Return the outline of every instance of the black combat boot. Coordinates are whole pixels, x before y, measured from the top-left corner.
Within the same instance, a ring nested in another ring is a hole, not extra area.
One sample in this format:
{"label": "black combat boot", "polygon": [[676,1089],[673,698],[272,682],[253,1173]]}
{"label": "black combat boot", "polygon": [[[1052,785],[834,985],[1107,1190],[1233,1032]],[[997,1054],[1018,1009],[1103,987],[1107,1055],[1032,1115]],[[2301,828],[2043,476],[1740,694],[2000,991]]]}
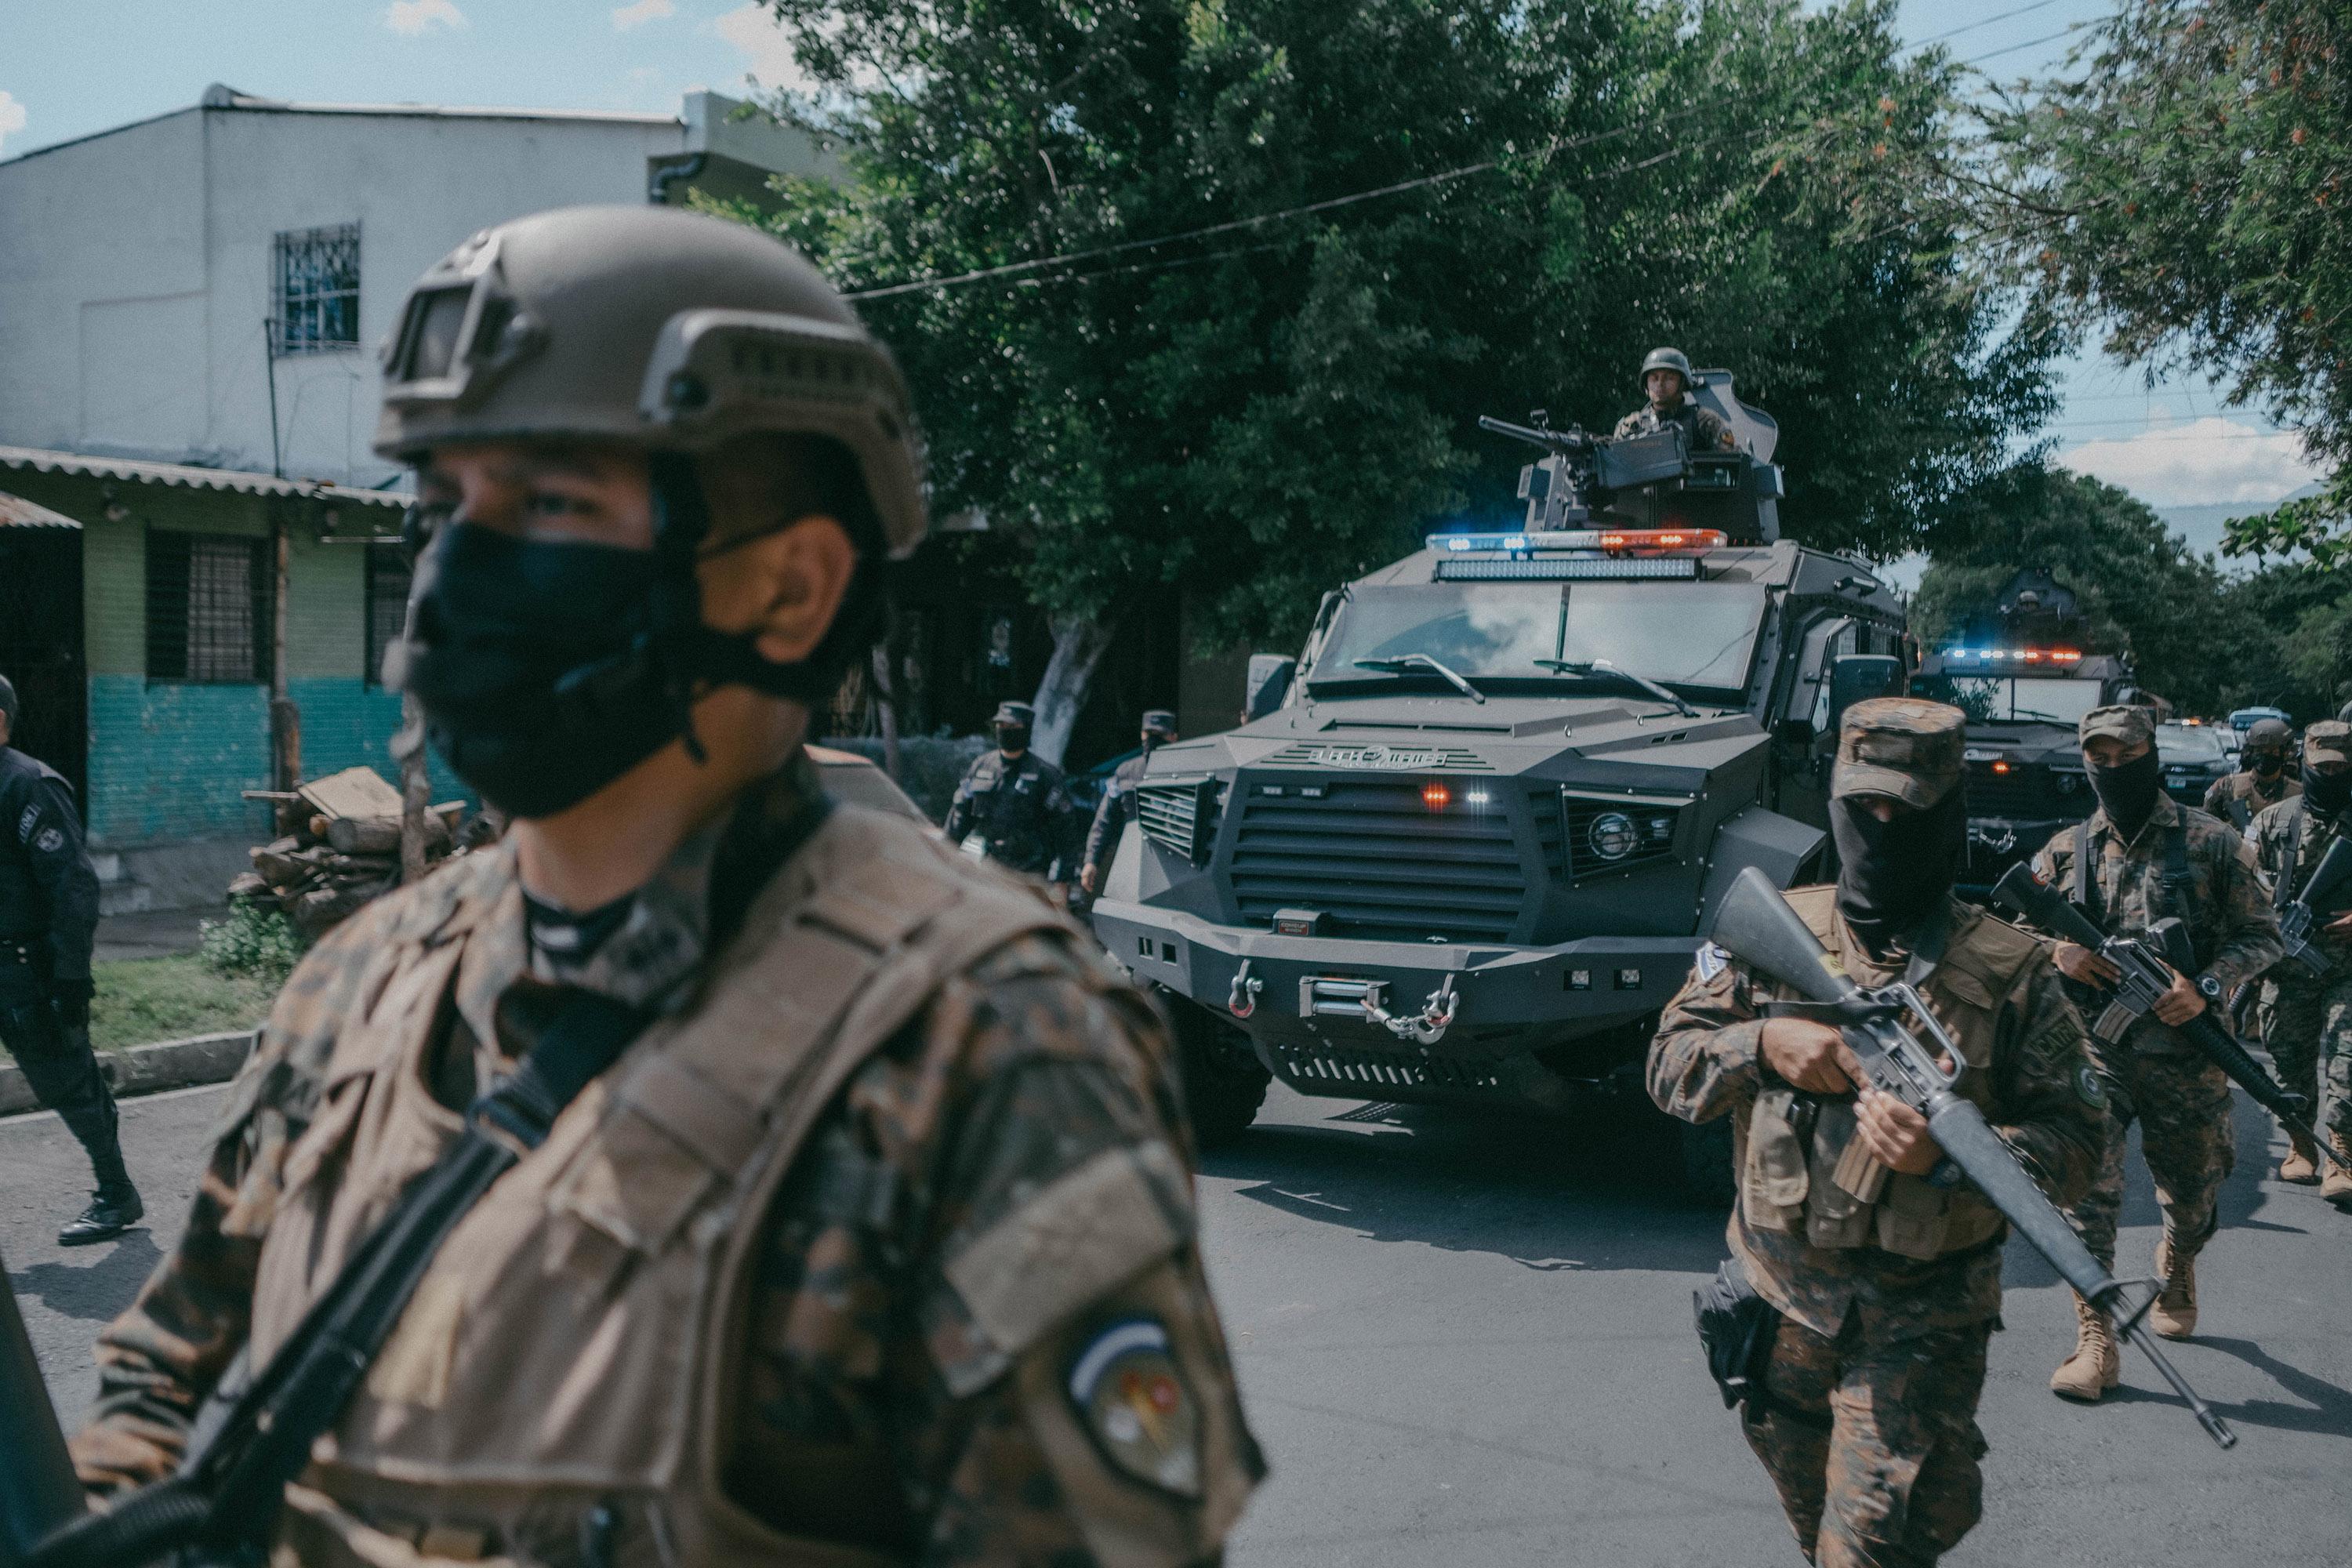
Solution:
{"label": "black combat boot", "polygon": [[62,1227],[57,1237],[60,1245],[71,1247],[91,1244],[114,1237],[144,1217],[143,1201],[126,1175],[118,1182],[104,1183],[93,1194],[91,1202],[79,1216]]}

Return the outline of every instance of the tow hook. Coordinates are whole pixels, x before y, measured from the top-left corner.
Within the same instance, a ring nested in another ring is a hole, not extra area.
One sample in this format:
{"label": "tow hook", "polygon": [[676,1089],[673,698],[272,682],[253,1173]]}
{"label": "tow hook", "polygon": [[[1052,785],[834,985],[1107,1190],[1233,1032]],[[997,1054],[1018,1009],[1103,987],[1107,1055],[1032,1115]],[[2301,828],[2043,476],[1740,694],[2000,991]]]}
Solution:
{"label": "tow hook", "polygon": [[1264,981],[1253,975],[1251,961],[1244,959],[1231,985],[1228,1001],[1228,1010],[1236,1019],[1246,1019],[1255,1012],[1258,996],[1264,989]]}
{"label": "tow hook", "polygon": [[1423,1008],[1416,1017],[1399,1017],[1366,1000],[1365,1012],[1371,1020],[1381,1024],[1400,1038],[1408,1038],[1424,1047],[1438,1044],[1454,1020],[1458,1006],[1454,975],[1448,974],[1438,988],[1426,997]]}

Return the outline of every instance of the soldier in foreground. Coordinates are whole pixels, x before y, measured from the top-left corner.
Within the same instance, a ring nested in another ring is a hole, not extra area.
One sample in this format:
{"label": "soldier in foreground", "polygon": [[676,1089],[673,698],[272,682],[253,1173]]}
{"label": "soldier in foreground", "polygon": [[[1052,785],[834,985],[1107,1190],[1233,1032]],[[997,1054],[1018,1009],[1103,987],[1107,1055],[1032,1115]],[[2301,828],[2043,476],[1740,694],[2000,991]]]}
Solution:
{"label": "soldier in foreground", "polygon": [[[2218,982],[2222,995],[2262,973],[2281,952],[2276,921],[2255,870],[2252,852],[2231,826],[2201,811],[2180,806],[2163,792],[2152,714],[2142,707],[2109,706],[2092,710],[2077,725],[2086,769],[2099,805],[2086,822],[2059,832],[2036,856],[2032,870],[2113,934],[2141,937],[2164,918],[2178,917],[2187,929],[2200,972]],[[2165,1287],[2147,1321],[2159,1336],[2185,1340],[2198,1323],[2194,1260],[2218,1227],[2218,1191],[2234,1166],[2235,1139],[2231,1085],[2224,1072],[2172,1030],[2207,1007],[2192,975],[2176,973],[2173,988],[2116,1039],[2091,1041],[2110,1109],[2098,1176],[2072,1215],[2090,1252],[2113,1269],[2129,1129],[2137,1121],[2165,1219],[2155,1263]],[[2061,1397],[2095,1403],[2120,1381],[2118,1350],[2107,1315],[2077,1298],[2078,1340],[2050,1382]],[[2054,961],[2086,1015],[2103,1007],[2098,989],[2119,977],[2114,964],[2086,948],[2061,942]]]}
{"label": "soldier in foreground", "polygon": [[115,1237],[143,1217],[143,1204],[128,1173],[120,1148],[116,1104],[89,1043],[89,1007],[95,994],[91,967],[100,904],[98,876],[86,847],[71,786],[54,770],[11,745],[20,710],[14,685],[0,676],[0,1042],[16,1059],[41,1107],[57,1112],[88,1154],[98,1184],[89,1205],[58,1233],[63,1246],[89,1245]]}
{"label": "soldier in foreground", "polygon": [[[1892,1095],[1853,1089],[1861,1070],[1835,1027],[1765,1010],[1791,996],[1710,945],[1664,1016],[1649,1058],[1649,1089],[1660,1107],[1688,1121],[1736,1118],[1739,1193],[1728,1229],[1732,1264],[1779,1317],[1761,1393],[1746,1401],[1743,1432],[1772,1479],[1804,1557],[1830,1568],[1929,1564],[1957,1545],[1980,1516],[1982,1437],[1974,1420],[2000,1300],[2002,1216],[1968,1184],[1948,1182],[1923,1117]],[[1792,892],[1788,900],[1857,982],[1872,986],[1906,976],[1924,993],[1966,1058],[1956,1091],[1979,1107],[2056,1203],[2070,1203],[2090,1179],[2104,1117],[2079,1019],[2038,940],[1951,897],[1966,833],[1961,712],[1916,699],[1874,699],[1847,710],[1832,782],[1832,825],[1842,863],[1838,884]]]}
{"label": "soldier in foreground", "polygon": [[1061,770],[1029,750],[1035,713],[1028,703],[1001,702],[991,722],[997,748],[976,758],[959,784],[943,827],[947,837],[969,853],[1056,883],[1067,878],[1077,817]]}
{"label": "soldier in foreground", "polygon": [[800,748],[811,714],[872,637],[879,570],[924,531],[919,458],[897,368],[831,288],[793,252],[745,227],[669,209],[608,207],[543,213],[478,235],[425,276],[397,319],[377,450],[418,468],[424,551],[396,668],[445,760],[515,820],[506,840],[367,908],[299,966],[236,1089],[184,1239],[100,1342],[101,1396],[74,1450],[88,1484],[111,1494],[178,1466],[196,1409],[241,1346],[265,1369],[416,1175],[458,1140],[517,1156],[440,1243],[364,1378],[334,1410],[277,1409],[264,1438],[316,1415],[295,1481],[236,1527],[290,1563],[415,1567],[489,1560],[624,1568],[760,1563],[1192,1564],[1211,1562],[1261,1471],[1196,1256],[1188,1146],[1160,1018],[1032,887],[938,846],[919,826],[825,800]]}
{"label": "soldier in foreground", "polygon": [[1121,763],[1106,784],[1087,837],[1080,877],[1081,889],[1088,897],[1096,893],[1108,861],[1114,855],[1126,825],[1136,817],[1136,792],[1144,776],[1151,752],[1179,737],[1174,714],[1167,710],[1152,710],[1142,714],[1139,754]]}
{"label": "soldier in foreground", "polygon": [[[2276,995],[2264,1041],[2289,1091],[2314,1097],[2313,1121],[2338,1154],[2352,1162],[2352,912],[2321,925],[2314,942],[2335,961],[2326,976],[2315,976],[2297,963],[2282,963],[2269,973]],[[2352,802],[2352,724],[2329,721],[2314,723],[2305,732],[2302,792],[2263,810],[2253,823],[2252,838],[2258,867],[2273,884],[2274,908],[2299,895],[2331,837],[2345,830],[2345,808]],[[2317,1151],[2291,1132],[2290,1152],[2277,1170],[2281,1181],[2302,1184],[2321,1181],[2322,1195],[2341,1207],[2352,1208],[2352,1179],[2332,1164],[2321,1179]]]}
{"label": "soldier in foreground", "polygon": [[1625,416],[1614,428],[1613,437],[1619,438],[1652,434],[1669,426],[1678,426],[1684,430],[1686,451],[1732,449],[1735,441],[1728,426],[1713,411],[1701,407],[1690,395],[1691,370],[1687,357],[1679,349],[1661,348],[1652,351],[1642,364],[1641,380],[1647,401],[1643,406]]}
{"label": "soldier in foreground", "polygon": [[2302,786],[2286,769],[2294,737],[2287,725],[2276,719],[2263,719],[2250,728],[2241,753],[2242,770],[2213,782],[2201,803],[2204,812],[2231,822],[2243,836],[2249,832],[2253,817],[2270,806],[2301,793]]}

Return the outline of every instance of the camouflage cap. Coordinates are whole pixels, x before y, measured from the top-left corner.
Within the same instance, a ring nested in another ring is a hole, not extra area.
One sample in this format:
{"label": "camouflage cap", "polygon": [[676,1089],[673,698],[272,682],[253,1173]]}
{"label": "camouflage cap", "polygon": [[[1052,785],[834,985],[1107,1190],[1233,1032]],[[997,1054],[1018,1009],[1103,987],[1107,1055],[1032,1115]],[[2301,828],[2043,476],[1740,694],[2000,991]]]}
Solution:
{"label": "camouflage cap", "polygon": [[2284,751],[2292,744],[2293,733],[2289,726],[2280,720],[2266,718],[2254,722],[2246,732],[2243,742],[2243,749],[2267,747]]}
{"label": "camouflage cap", "polygon": [[2305,763],[2352,762],[2352,724],[2338,721],[2322,721],[2312,723],[2305,731],[2303,756]]}
{"label": "camouflage cap", "polygon": [[1142,731],[1163,735],[1171,735],[1177,732],[1176,718],[1172,711],[1164,710],[1150,710],[1141,715],[1140,727]]}
{"label": "camouflage cap", "polygon": [[1914,698],[1875,698],[1854,703],[1844,710],[1831,788],[1832,799],[1864,795],[1892,797],[1921,810],[1932,806],[1962,781],[1966,719],[1960,709]]}
{"label": "camouflage cap", "polygon": [[1008,700],[999,703],[990,722],[996,726],[1033,726],[1034,721],[1034,709],[1030,703]]}
{"label": "camouflage cap", "polygon": [[2079,742],[2086,744],[2095,737],[2105,736],[2131,744],[2151,743],[2155,737],[2155,719],[2147,708],[2126,705],[2109,705],[2093,709],[2081,719],[2078,728]]}

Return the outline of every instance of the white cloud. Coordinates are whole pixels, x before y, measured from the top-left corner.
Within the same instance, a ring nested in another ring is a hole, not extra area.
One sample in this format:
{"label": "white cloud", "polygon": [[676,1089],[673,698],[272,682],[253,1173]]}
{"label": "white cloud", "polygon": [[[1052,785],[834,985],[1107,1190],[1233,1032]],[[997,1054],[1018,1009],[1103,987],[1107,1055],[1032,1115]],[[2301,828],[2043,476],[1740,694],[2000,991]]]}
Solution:
{"label": "white cloud", "polygon": [[2303,456],[2300,438],[2292,433],[2270,431],[2252,424],[2210,416],[2184,422],[2162,421],[2130,437],[2089,441],[2062,453],[2057,460],[2063,467],[2130,490],[2143,500],[2158,507],[2222,504],[2263,505],[2282,500],[2321,477],[2322,469]]}
{"label": "white cloud", "polygon": [[0,142],[4,142],[7,136],[24,129],[27,121],[27,112],[24,104],[16,100],[7,90],[0,90]]}
{"label": "white cloud", "polygon": [[394,32],[408,36],[421,35],[436,24],[452,30],[461,29],[467,26],[467,19],[453,0],[393,0],[383,16],[383,25]]}
{"label": "white cloud", "polygon": [[626,31],[649,22],[667,18],[675,15],[675,0],[635,0],[631,4],[619,6],[611,11],[614,31]]}
{"label": "white cloud", "polygon": [[749,72],[762,88],[804,89],[810,85],[794,58],[786,37],[769,7],[759,4],[744,4],[719,16],[711,26],[718,36],[748,57]]}

